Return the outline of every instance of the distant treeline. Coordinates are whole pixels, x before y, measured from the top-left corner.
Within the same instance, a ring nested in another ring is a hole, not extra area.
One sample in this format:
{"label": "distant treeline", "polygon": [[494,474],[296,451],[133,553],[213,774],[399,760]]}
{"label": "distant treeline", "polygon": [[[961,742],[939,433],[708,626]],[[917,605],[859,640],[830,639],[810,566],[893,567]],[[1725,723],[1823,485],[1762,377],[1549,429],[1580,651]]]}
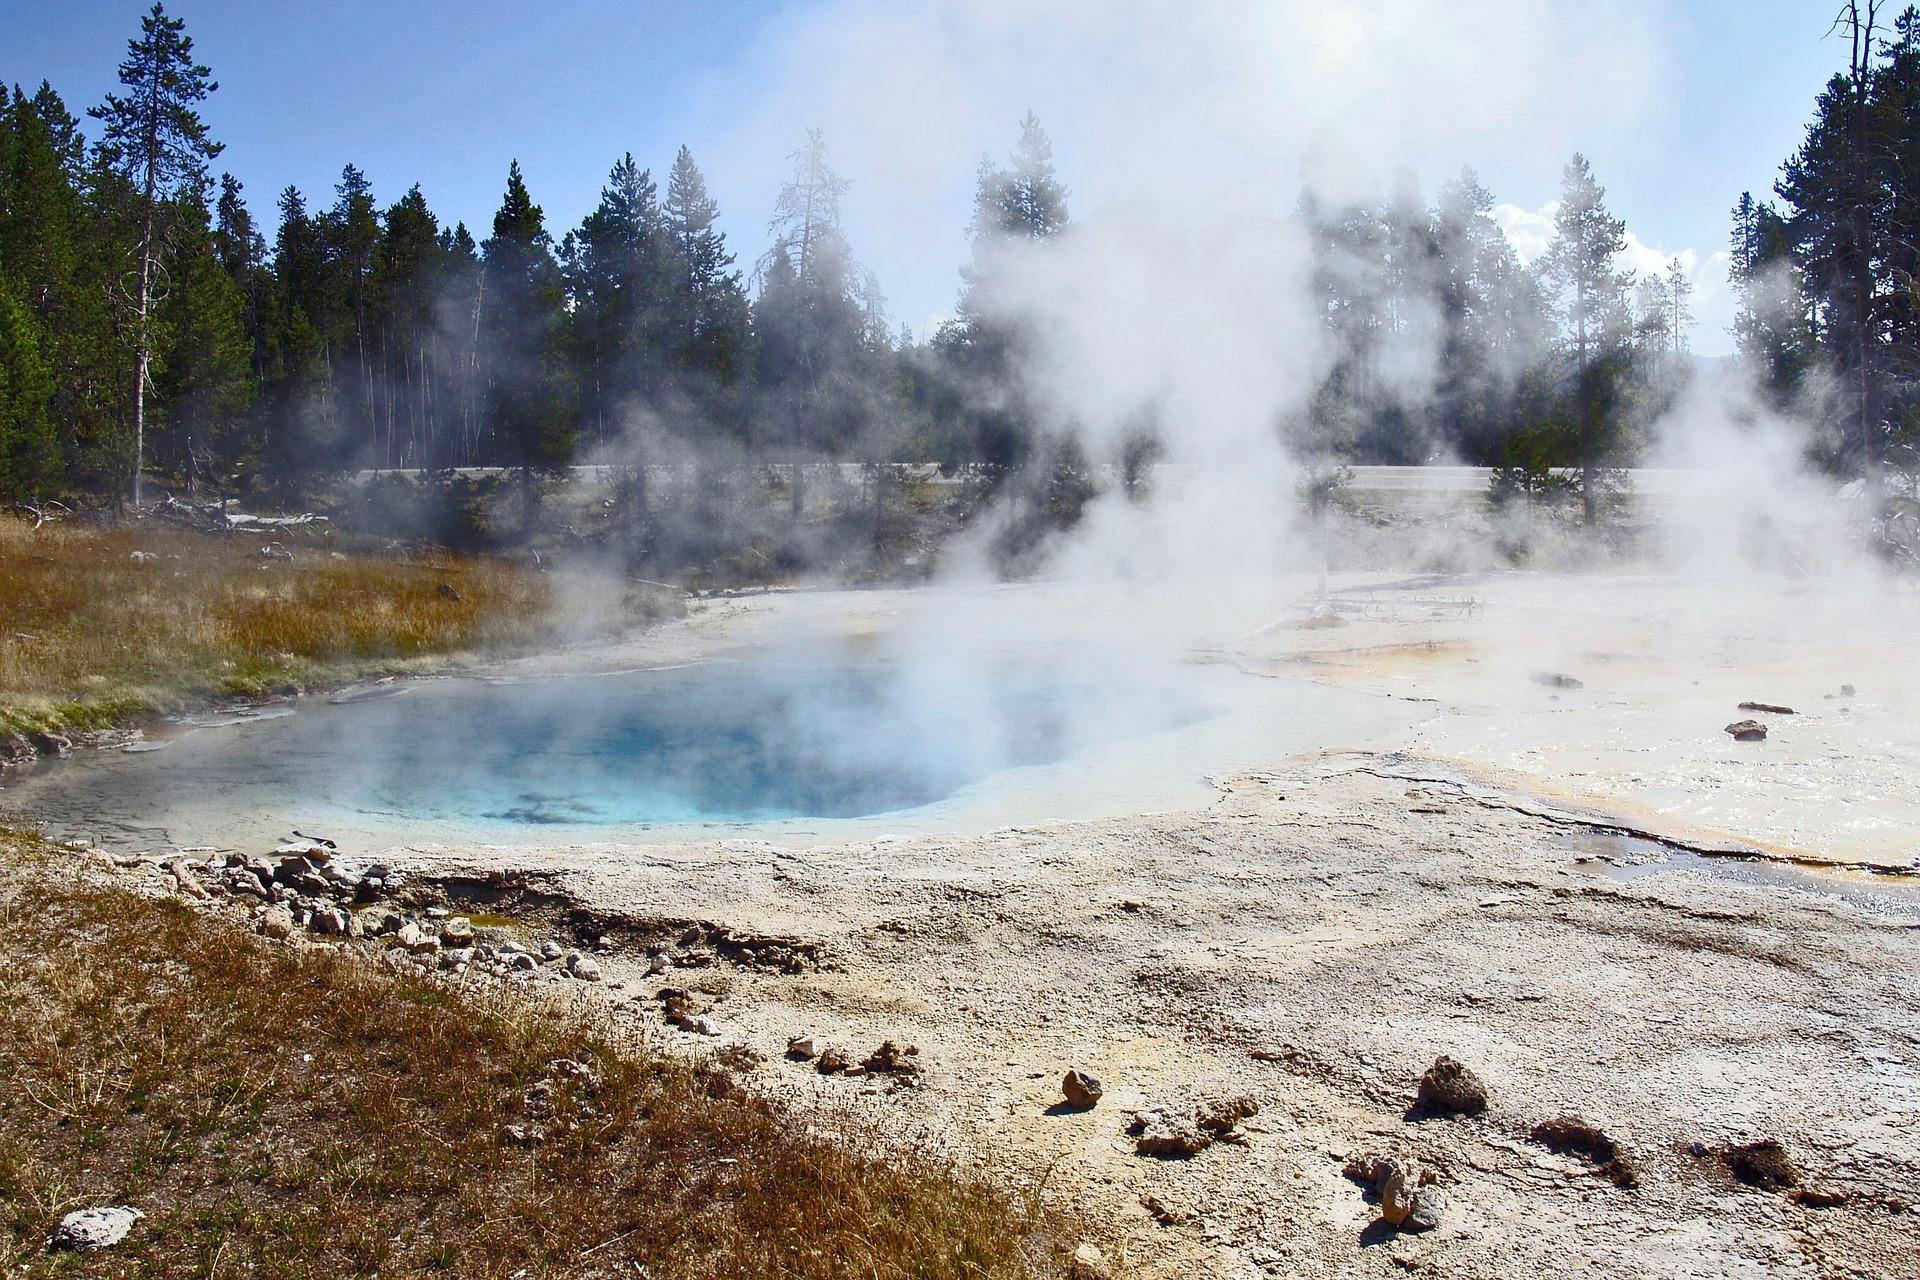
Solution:
{"label": "distant treeline", "polygon": [[[818,131],[806,135],[776,196],[767,249],[745,264],[716,227],[718,209],[685,147],[657,178],[629,154],[613,165],[598,205],[575,229],[552,229],[514,166],[487,234],[441,224],[417,186],[385,207],[351,164],[324,204],[289,187],[261,220],[233,175],[212,176],[218,151],[195,108],[215,86],[180,23],[153,7],[89,138],[53,89],[0,91],[0,496],[133,495],[146,483],[292,502],[348,469],[495,466],[520,470],[530,516],[540,475],[572,462],[653,463],[919,462],[970,470],[1044,526],[1070,523],[1106,473],[1134,479],[1159,451],[1158,424],[1147,406],[1119,458],[1089,458],[1071,423],[1043,414],[1019,384],[1036,336],[981,302],[995,274],[1034,260],[1005,247],[1074,233],[1046,134],[1030,115],[1006,164],[983,162],[956,319],[922,341],[886,323],[879,284],[857,261],[839,219],[845,190]],[[1686,378],[1689,283],[1680,266],[1643,280],[1616,269],[1625,237],[1585,159],[1567,165],[1554,244],[1536,264],[1523,265],[1492,216],[1493,198],[1467,170],[1429,206],[1408,177],[1367,208],[1302,202],[1295,215],[1313,239],[1315,297],[1333,359],[1309,405],[1274,426],[1315,467],[1452,460],[1503,467],[1519,491],[1561,484],[1552,467],[1584,469],[1590,518],[1600,470],[1625,461]],[[1907,393],[1913,308],[1909,289],[1920,203],[1877,198],[1861,223],[1855,82],[1838,77],[1781,191],[1793,214],[1743,202],[1739,273],[1748,286],[1740,339],[1786,401],[1817,381],[1832,405],[1849,369],[1866,368],[1865,413],[1879,423]],[[1866,147],[1883,188],[1919,151],[1911,13],[1868,56]],[[1864,225],[1878,247],[1863,255],[1849,247]]]}

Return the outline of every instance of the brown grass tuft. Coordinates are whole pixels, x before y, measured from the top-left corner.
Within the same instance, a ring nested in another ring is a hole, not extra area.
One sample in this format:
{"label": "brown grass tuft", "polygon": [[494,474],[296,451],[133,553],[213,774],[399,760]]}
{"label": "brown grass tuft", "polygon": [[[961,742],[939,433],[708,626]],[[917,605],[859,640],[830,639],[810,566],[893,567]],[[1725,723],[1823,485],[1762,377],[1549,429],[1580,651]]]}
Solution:
{"label": "brown grass tuft", "polygon": [[[29,728],[96,728],[211,696],[247,696],[386,670],[402,671],[435,657],[530,650],[557,640],[551,578],[521,564],[497,559],[436,555],[430,560],[332,551],[327,545],[272,543],[265,534],[213,536],[162,528],[105,531],[71,523],[34,529],[24,520],[0,516],[0,718]],[[624,616],[599,620],[615,625],[633,620]]]}
{"label": "brown grass tuft", "polygon": [[[0,1270],[10,1275],[148,1277],[514,1276],[791,1277],[1002,1277],[1059,1269],[1037,1218],[983,1184],[911,1155],[893,1158],[856,1114],[835,1117],[825,1133],[778,1106],[711,1085],[583,1015],[521,995],[481,996],[385,971],[353,955],[268,944],[226,921],[79,876],[26,836],[0,836],[0,1185]],[[72,1208],[129,1203],[149,1215],[119,1247],[85,1258],[45,1253],[47,1233]],[[505,1128],[536,1118],[526,1091],[552,1081],[550,1136],[541,1146],[515,1146]],[[595,1084],[552,1071],[561,1058],[592,1064]]]}

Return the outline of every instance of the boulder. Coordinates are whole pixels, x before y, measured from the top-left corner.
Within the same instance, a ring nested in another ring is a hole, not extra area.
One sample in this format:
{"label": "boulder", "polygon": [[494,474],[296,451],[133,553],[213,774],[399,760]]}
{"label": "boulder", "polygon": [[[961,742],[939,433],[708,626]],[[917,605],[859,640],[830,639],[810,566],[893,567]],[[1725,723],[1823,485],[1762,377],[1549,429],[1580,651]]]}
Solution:
{"label": "boulder", "polygon": [[551,962],[561,960],[566,954],[564,950],[556,941],[548,940],[542,943],[540,949],[540,955],[543,960]]}
{"label": "boulder", "polygon": [[61,1221],[47,1243],[50,1251],[67,1250],[85,1252],[106,1248],[118,1243],[126,1237],[136,1222],[146,1216],[141,1210],[128,1206],[108,1206],[68,1213]]}
{"label": "boulder", "polygon": [[294,918],[291,911],[284,905],[269,906],[261,918],[258,925],[259,932],[268,937],[278,940],[288,939],[292,934],[295,926]]}
{"label": "boulder", "polygon": [[811,1061],[818,1055],[820,1050],[816,1038],[810,1034],[789,1038],[786,1051],[787,1057],[796,1061]]}
{"label": "boulder", "polygon": [[577,980],[588,982],[597,982],[602,980],[602,971],[597,961],[576,951],[566,957],[566,971]]}
{"label": "boulder", "polygon": [[1422,1115],[1444,1117],[1482,1114],[1487,1108],[1487,1091],[1475,1073],[1448,1055],[1441,1054],[1420,1078],[1414,1109]]}
{"label": "boulder", "polygon": [[1067,1105],[1076,1109],[1084,1110],[1093,1108],[1104,1094],[1103,1083],[1095,1073],[1079,1068],[1067,1070],[1062,1082],[1062,1091]]}
{"label": "boulder", "polygon": [[1738,741],[1756,741],[1765,740],[1768,735],[1767,727],[1759,721],[1748,719],[1729,724],[1722,730]]}

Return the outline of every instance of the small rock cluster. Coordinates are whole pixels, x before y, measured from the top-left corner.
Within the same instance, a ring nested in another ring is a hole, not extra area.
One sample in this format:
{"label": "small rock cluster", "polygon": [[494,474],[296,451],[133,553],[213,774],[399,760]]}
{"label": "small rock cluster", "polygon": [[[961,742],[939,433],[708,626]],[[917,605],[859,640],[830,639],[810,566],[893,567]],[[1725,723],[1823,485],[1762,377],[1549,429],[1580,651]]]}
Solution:
{"label": "small rock cluster", "polygon": [[913,1084],[924,1071],[916,1045],[901,1045],[889,1038],[863,1059],[856,1061],[848,1051],[821,1041],[818,1037],[804,1034],[789,1039],[786,1057],[797,1062],[813,1062],[819,1074],[849,1076],[890,1075],[899,1083]]}
{"label": "small rock cluster", "polygon": [[1434,1185],[1436,1174],[1409,1157],[1366,1155],[1349,1161],[1343,1171],[1344,1175],[1361,1186],[1370,1199],[1377,1199],[1381,1208],[1381,1219],[1390,1226],[1407,1231],[1426,1231],[1438,1226],[1446,1209],[1445,1195]]}
{"label": "small rock cluster", "polygon": [[277,846],[270,859],[236,853],[203,857],[186,854],[157,859],[147,854],[113,858],[117,866],[155,869],[168,879],[168,887],[195,901],[250,906],[255,930],[269,938],[282,941],[309,934],[335,940],[384,940],[387,951],[419,971],[514,980],[541,976],[597,983],[603,976],[598,959],[548,938],[533,949],[505,929],[476,927],[471,919],[440,906],[420,906],[393,868],[377,862],[355,871],[343,864],[332,841],[298,836]]}
{"label": "small rock cluster", "polygon": [[1135,1139],[1136,1150],[1139,1155],[1167,1159],[1184,1159],[1198,1154],[1217,1142],[1245,1145],[1248,1137],[1238,1129],[1240,1121],[1259,1113],[1259,1103],[1248,1095],[1205,1098],[1185,1106],[1164,1106],[1136,1111],[1126,1132]]}
{"label": "small rock cluster", "polygon": [[593,1102],[604,1084],[600,1072],[589,1062],[573,1059],[555,1059],[550,1062],[543,1077],[528,1087],[521,1100],[525,1122],[505,1124],[502,1132],[509,1142],[522,1146],[536,1146],[545,1142],[554,1131],[570,1131],[596,1114]]}

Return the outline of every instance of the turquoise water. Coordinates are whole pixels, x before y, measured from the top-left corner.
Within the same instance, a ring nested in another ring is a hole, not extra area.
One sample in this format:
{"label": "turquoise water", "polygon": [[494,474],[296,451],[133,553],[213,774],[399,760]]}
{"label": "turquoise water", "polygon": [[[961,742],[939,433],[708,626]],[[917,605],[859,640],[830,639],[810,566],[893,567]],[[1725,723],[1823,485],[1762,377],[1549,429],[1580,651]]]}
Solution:
{"label": "turquoise water", "polygon": [[8,789],[11,804],[63,828],[154,840],[190,840],[199,815],[241,814],[287,827],[343,817],[537,839],[564,838],[569,830],[865,817],[927,806],[1000,771],[1058,762],[1096,745],[1195,724],[1223,709],[1170,683],[1099,679],[1054,666],[1010,664],[934,676],[879,662],[762,660],[610,675],[503,683],[460,678],[366,691],[384,696],[301,701],[295,713],[181,726],[139,753],[91,755],[46,765]]}

